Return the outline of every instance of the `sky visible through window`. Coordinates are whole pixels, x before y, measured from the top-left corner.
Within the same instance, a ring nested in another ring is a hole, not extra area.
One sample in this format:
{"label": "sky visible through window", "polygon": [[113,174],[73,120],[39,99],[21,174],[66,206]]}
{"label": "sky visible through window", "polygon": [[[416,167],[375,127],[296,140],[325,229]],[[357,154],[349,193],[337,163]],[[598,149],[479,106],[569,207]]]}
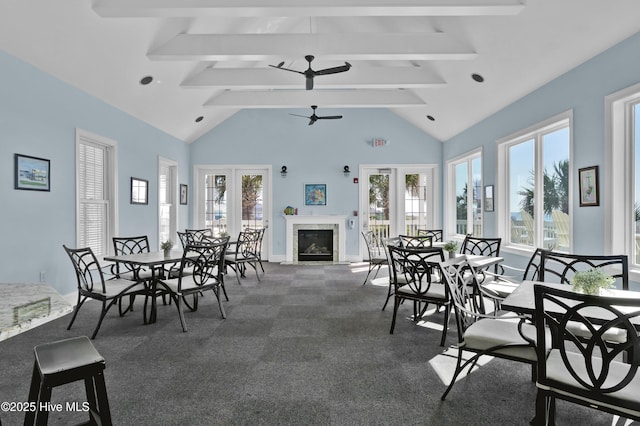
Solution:
{"label": "sky visible through window", "polygon": [[[518,192],[524,187],[528,187],[531,183],[532,174],[534,167],[534,140],[531,139],[517,145],[512,146],[509,151],[510,177],[510,182],[518,182],[515,184],[511,184],[509,190],[509,201],[510,211],[512,215],[519,214],[520,209],[520,201],[522,197]],[[554,164],[558,164],[561,161],[569,159],[569,126],[544,135],[543,156],[543,163],[548,174],[552,175],[554,172]]]}

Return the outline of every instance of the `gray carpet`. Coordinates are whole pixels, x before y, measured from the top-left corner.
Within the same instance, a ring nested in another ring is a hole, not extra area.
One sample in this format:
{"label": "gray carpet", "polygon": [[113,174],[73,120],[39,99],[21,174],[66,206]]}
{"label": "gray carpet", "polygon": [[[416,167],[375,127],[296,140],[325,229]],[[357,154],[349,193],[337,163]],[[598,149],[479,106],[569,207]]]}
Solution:
{"label": "gray carpet", "polygon": [[[227,320],[222,320],[211,292],[201,299],[198,311],[185,313],[189,332],[182,333],[175,305],[159,306],[157,324],[142,325],[142,301],[136,301],[136,310],[121,318],[115,310],[107,316],[94,344],[107,361],[106,378],[113,420],[115,425],[527,425],[534,414],[535,389],[528,366],[492,358],[469,376],[458,381],[445,402],[439,401],[454,368],[456,350],[439,347],[442,313],[432,313],[428,322],[417,324],[409,320],[410,304],[401,306],[394,334],[389,334],[392,310],[380,311],[387,291],[383,285],[362,284],[366,271],[359,265],[301,266],[267,264],[261,283],[250,273],[239,286],[232,275],[227,280]],[[32,348],[39,343],[92,333],[99,310],[96,303],[82,308],[72,330],[66,331],[69,315],[0,343],[2,374],[0,381],[0,401],[26,401],[33,362]],[[612,425],[612,416],[594,410],[558,402],[558,425]],[[53,402],[84,401],[84,387],[78,383],[54,389]],[[52,413],[49,424],[64,425],[85,419],[80,413]],[[22,424],[22,413],[0,412],[3,426]],[[447,345],[456,343],[455,322],[451,319]]]}

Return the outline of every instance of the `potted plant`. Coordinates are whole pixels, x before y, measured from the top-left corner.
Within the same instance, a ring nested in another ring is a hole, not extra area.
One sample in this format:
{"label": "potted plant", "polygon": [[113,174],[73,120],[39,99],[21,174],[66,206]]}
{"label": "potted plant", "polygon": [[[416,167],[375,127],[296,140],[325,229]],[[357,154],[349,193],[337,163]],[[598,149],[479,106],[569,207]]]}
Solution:
{"label": "potted plant", "polygon": [[444,244],[443,249],[449,253],[449,258],[453,258],[455,257],[455,253],[457,249],[458,245],[456,241],[449,241]]}
{"label": "potted plant", "polygon": [[168,240],[169,241],[162,242],[161,245],[161,249],[163,250],[165,258],[166,257],[168,257],[173,246],[173,245],[172,241]]}
{"label": "potted plant", "polygon": [[613,287],[614,278],[604,273],[598,268],[594,268],[589,270],[576,272],[571,281],[572,286],[574,291],[591,295],[599,295],[601,289],[607,289]]}

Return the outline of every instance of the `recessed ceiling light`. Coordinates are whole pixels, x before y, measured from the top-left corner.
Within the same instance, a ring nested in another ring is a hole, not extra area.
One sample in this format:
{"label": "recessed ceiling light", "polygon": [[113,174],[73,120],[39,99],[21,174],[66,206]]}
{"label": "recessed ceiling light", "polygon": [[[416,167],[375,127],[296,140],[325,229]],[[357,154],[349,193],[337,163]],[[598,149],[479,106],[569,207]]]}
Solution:
{"label": "recessed ceiling light", "polygon": [[140,80],[140,84],[143,85],[147,85],[151,83],[153,81],[153,77],[151,76],[145,76]]}
{"label": "recessed ceiling light", "polygon": [[480,83],[484,81],[484,77],[482,75],[475,73],[471,75],[471,76],[473,80]]}
{"label": "recessed ceiling light", "polygon": [[197,123],[202,121],[204,117],[202,116],[200,116],[196,118],[195,121]]}
{"label": "recessed ceiling light", "polygon": [[429,115],[428,115],[425,117],[431,121],[435,121],[435,118],[433,116]]}

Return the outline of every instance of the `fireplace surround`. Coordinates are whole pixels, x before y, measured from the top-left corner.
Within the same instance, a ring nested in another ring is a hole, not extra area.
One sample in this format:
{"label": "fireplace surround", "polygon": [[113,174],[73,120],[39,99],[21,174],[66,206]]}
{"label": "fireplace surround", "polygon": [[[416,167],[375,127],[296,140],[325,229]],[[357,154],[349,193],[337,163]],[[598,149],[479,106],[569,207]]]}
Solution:
{"label": "fireplace surround", "polygon": [[284,218],[286,222],[286,252],[285,263],[292,263],[296,264],[300,263],[298,256],[298,230],[333,230],[333,254],[331,263],[345,263],[346,229],[346,215],[326,215],[320,216],[312,215],[308,216],[290,215],[285,215]]}

